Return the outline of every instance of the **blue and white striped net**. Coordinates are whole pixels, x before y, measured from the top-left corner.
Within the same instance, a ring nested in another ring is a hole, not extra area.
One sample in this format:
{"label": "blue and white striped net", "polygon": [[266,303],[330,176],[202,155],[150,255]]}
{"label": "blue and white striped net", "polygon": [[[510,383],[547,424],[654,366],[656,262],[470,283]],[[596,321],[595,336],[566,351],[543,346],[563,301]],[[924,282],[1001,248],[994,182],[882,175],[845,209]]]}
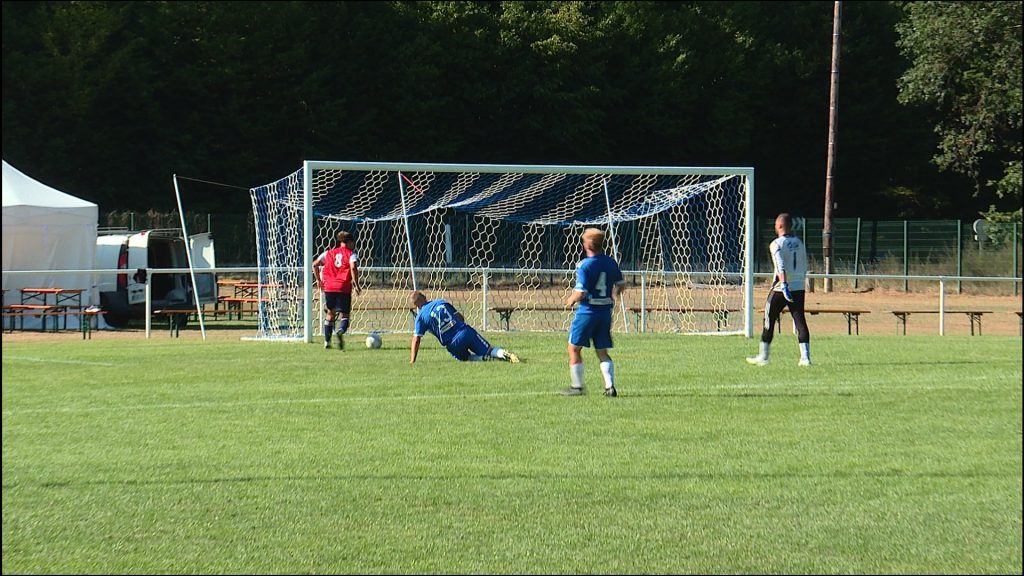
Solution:
{"label": "blue and white striped net", "polygon": [[[454,303],[475,327],[488,329],[565,330],[573,314],[562,304],[570,292],[576,263],[584,256],[579,238],[585,227],[597,226],[608,231],[606,249],[618,259],[631,285],[615,329],[682,332],[735,332],[742,329],[745,210],[747,179],[742,173],[677,174],[608,172],[597,174],[566,171],[435,171],[345,167],[313,169],[314,256],[332,247],[338,230],[354,232],[366,291],[354,301],[352,331],[410,331],[407,297],[414,284],[431,298],[445,298]],[[303,170],[280,180],[251,190],[260,274],[267,302],[261,307],[259,336],[286,337],[302,333]]]}

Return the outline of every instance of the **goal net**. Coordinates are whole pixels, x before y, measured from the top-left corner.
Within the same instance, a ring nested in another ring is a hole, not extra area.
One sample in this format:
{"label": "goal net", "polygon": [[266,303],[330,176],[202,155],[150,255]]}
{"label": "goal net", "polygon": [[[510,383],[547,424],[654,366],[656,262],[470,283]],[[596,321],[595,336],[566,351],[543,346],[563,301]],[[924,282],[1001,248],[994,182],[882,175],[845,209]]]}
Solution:
{"label": "goal net", "polygon": [[753,175],[752,168],[706,168],[408,164],[309,161],[299,170],[275,182],[251,189],[259,272],[259,320],[257,338],[311,340],[322,331],[322,294],[313,288],[312,260],[333,246],[339,230],[355,234],[363,293],[353,297],[351,332],[410,332],[413,325],[408,295],[413,288],[453,303],[473,326],[482,330],[565,331],[572,320],[572,310],[564,305],[575,281],[575,266],[584,256],[580,236],[587,226],[606,230],[606,251],[620,262],[628,287],[615,309],[615,332],[753,333],[751,242]]}

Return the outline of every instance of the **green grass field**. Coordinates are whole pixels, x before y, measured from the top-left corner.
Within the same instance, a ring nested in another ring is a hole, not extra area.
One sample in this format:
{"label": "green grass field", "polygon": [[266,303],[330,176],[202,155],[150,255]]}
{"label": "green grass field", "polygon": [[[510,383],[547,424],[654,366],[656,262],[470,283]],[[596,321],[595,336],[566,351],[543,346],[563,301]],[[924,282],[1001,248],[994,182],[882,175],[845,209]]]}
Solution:
{"label": "green grass field", "polygon": [[3,573],[1022,573],[1022,349],[1019,337],[824,337],[813,340],[815,367],[799,370],[793,335],[778,336],[770,367],[752,368],[742,358],[756,351],[756,342],[737,337],[621,336],[614,352],[620,398],[603,398],[592,352],[585,356],[590,394],[569,399],[556,394],[568,381],[563,334],[490,334],[488,338],[521,354],[525,363],[456,363],[433,341],[426,342],[416,366],[408,365],[407,336],[386,335],[384,350],[367,351],[355,335],[344,353],[314,345],[227,341],[200,343],[169,339],[3,344]]}

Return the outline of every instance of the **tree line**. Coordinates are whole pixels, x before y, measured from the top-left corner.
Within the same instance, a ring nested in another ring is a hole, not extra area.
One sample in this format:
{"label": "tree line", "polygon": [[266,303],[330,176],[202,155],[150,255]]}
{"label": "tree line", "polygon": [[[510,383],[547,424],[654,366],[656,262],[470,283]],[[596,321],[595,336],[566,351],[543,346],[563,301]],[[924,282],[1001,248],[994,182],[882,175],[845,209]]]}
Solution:
{"label": "tree line", "polygon": [[[827,2],[20,2],[3,4],[3,157],[30,176],[99,204],[101,211],[173,208],[172,173],[245,187],[271,182],[300,167],[303,160],[632,165],[752,166],[756,169],[757,212],[764,216],[784,210],[814,218],[822,214],[827,142],[833,3]],[[836,183],[837,217],[970,219],[989,208],[1020,215],[1020,2],[850,2],[843,3]],[[246,191],[190,181],[182,187],[188,211],[248,212]]]}

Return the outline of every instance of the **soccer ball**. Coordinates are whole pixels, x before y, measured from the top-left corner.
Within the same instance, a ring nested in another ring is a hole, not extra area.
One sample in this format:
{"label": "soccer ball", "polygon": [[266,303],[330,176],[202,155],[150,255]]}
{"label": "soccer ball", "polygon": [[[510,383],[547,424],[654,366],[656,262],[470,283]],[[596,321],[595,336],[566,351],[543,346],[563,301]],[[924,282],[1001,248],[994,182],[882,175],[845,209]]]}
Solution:
{"label": "soccer ball", "polygon": [[365,344],[368,349],[377,349],[381,348],[382,344],[382,340],[379,334],[375,333],[370,333],[366,338]]}

